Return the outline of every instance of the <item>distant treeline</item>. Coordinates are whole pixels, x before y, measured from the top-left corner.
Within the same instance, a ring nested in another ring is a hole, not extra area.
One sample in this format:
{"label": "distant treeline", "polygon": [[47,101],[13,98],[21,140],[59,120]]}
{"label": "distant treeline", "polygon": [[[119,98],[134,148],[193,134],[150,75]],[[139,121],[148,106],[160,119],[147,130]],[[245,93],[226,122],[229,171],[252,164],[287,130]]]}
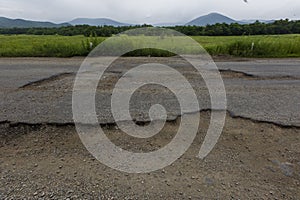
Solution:
{"label": "distant treeline", "polygon": [[204,27],[190,26],[177,26],[172,29],[176,29],[175,30],[190,36],[230,36],[253,35],[266,35],[289,34],[300,34],[300,20],[296,21],[290,21],[288,19],[284,20],[279,20],[272,23],[268,23],[268,24],[257,21],[251,24],[237,24],[239,23],[227,24],[223,23],[223,24],[208,25]]}
{"label": "distant treeline", "polygon": [[[167,28],[172,29],[189,36],[229,36],[252,35],[263,35],[286,34],[300,34],[300,20],[296,21],[291,21],[287,19],[285,20],[279,20],[268,24],[257,21],[251,24],[240,24],[236,23],[230,24],[219,24],[203,26],[186,26],[164,27]],[[0,34],[12,35],[13,34],[41,35],[52,35],[73,36],[77,35],[92,36],[109,37],[113,35],[118,34],[127,30],[144,27],[151,27],[150,25],[132,26],[117,27],[109,26],[98,26],[78,25],[76,26],[71,26],[56,28],[0,28]],[[155,35],[154,32],[148,34],[151,35]]]}

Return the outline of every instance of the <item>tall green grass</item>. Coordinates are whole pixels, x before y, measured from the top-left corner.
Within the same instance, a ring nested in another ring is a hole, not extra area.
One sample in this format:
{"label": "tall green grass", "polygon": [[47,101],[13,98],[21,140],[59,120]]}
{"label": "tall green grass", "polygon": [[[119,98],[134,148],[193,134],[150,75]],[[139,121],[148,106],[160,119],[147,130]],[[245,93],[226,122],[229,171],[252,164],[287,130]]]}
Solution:
{"label": "tall green grass", "polygon": [[264,57],[271,58],[294,57],[300,57],[300,35],[270,35],[266,36],[236,36],[206,37],[198,36],[192,38],[202,45],[211,55],[228,55],[240,57]]}
{"label": "tall green grass", "polygon": [[86,56],[91,50],[90,45],[91,41],[95,47],[106,38],[89,38],[82,36],[38,36],[20,35],[8,36],[0,35],[0,56],[5,57],[63,57],[82,56]]}
{"label": "tall green grass", "polygon": [[[240,57],[264,57],[268,58],[289,57],[300,57],[300,35],[276,35],[274,36],[218,36],[214,37],[204,36],[196,36],[192,38],[205,48],[209,54],[213,56],[220,55],[228,55]],[[20,35],[13,35],[9,36],[5,35],[0,35],[0,57],[61,57],[84,56],[88,55],[91,50],[97,45],[107,38],[100,37],[68,36],[42,36]],[[128,53],[126,56],[172,56],[173,54],[169,52],[155,49],[143,49]],[[160,37],[148,36],[138,37],[135,43],[126,44],[129,45],[136,46],[136,43],[152,41],[155,39],[160,40]],[[184,52],[193,52],[193,49],[181,43]],[[122,48],[120,45],[116,44],[115,49]],[[176,37],[170,39],[176,41],[178,41]],[[168,43],[171,47],[172,42]],[[92,48],[90,45],[92,43]]]}

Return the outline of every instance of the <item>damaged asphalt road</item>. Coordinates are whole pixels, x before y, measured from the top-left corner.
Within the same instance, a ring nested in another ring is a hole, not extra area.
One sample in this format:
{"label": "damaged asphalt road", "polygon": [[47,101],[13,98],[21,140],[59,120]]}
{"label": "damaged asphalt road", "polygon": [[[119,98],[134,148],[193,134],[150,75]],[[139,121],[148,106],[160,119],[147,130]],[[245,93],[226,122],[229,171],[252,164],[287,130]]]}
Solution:
{"label": "damaged asphalt road", "polygon": [[[79,58],[62,59],[58,58],[1,58],[0,63],[1,74],[0,79],[0,121],[4,122],[36,124],[37,123],[53,123],[64,124],[73,123],[72,116],[72,91],[75,77],[83,59]],[[228,111],[233,116],[238,116],[260,121],[270,122],[286,126],[300,126],[300,59],[280,59],[278,60],[254,60],[239,62],[228,61],[216,63],[221,72],[226,90],[228,105]],[[108,70],[98,88],[96,98],[96,105],[100,123],[114,123],[110,110],[110,94],[114,85],[127,70],[138,64],[149,62],[156,62],[163,63],[175,68],[188,77],[197,94],[201,110],[210,109],[210,98],[205,84],[194,71],[189,68],[185,62],[178,58],[121,58]],[[138,91],[131,105],[132,115],[142,121],[148,117],[148,107],[154,103],[160,103],[167,107],[170,118],[175,118],[181,113],[176,100],[170,93],[166,99],[165,91],[158,88],[144,88],[144,91]]]}

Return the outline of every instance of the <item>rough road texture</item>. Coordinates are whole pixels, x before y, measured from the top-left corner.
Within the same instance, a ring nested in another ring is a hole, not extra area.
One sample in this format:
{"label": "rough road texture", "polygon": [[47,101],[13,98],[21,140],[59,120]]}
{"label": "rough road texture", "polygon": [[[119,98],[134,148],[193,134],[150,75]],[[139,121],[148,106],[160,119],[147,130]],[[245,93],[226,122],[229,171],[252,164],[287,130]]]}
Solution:
{"label": "rough road texture", "polygon": [[[79,58],[71,59],[22,59],[0,59],[0,66],[1,73],[0,80],[0,121],[5,121],[31,123],[72,123],[72,92],[74,80],[78,69],[83,59]],[[241,62],[216,62],[217,66],[221,69],[227,94],[228,104],[228,110],[234,115],[258,120],[274,122],[278,124],[300,126],[300,105],[299,101],[300,97],[300,60],[295,59],[293,60],[264,60]],[[143,64],[149,62],[157,62],[167,64],[173,67],[189,78],[190,82],[194,87],[198,96],[201,109],[210,109],[210,98],[205,84],[187,63],[177,58],[122,58],[109,69],[100,83],[97,95],[99,111],[99,120],[105,123],[114,121],[110,113],[110,94],[117,80],[129,69],[139,64]],[[141,110],[134,106],[150,104],[153,99],[170,107],[174,104],[174,98],[165,98],[165,91],[155,89],[154,91],[146,88],[144,91],[149,91],[146,97],[144,92],[142,98],[136,98],[137,102],[132,103],[133,107],[132,110]],[[173,113],[176,117],[176,108],[172,108]]]}
{"label": "rough road texture", "polygon": [[[93,158],[84,147],[76,133],[72,120],[72,90],[75,74],[82,62],[82,58],[68,59],[21,58],[17,59],[0,59],[0,122],[0,199],[143,199],[299,199],[300,177],[300,100],[300,71],[299,60],[252,60],[244,62],[217,62],[224,80],[228,99],[228,114],[222,136],[212,152],[203,161],[196,157],[208,127],[210,112],[202,112],[199,132],[191,148],[177,161],[165,169],[146,174],[127,174],[110,169]],[[165,145],[173,138],[181,118],[168,123],[160,134],[147,140],[137,140],[123,134],[112,124],[113,120],[110,112],[109,97],[114,84],[122,74],[136,64],[143,63],[148,60],[169,64],[188,77],[195,89],[203,110],[210,107],[208,93],[204,83],[187,64],[176,58],[136,58],[132,61],[128,58],[122,58],[106,73],[97,90],[97,104],[100,124],[110,123],[105,126],[105,132],[112,142],[125,149],[136,152],[154,151]],[[158,102],[166,107],[171,119],[176,119],[179,112],[178,103],[169,91],[158,87],[145,87],[132,98],[132,116],[142,120],[148,117],[146,113],[150,105]]]}

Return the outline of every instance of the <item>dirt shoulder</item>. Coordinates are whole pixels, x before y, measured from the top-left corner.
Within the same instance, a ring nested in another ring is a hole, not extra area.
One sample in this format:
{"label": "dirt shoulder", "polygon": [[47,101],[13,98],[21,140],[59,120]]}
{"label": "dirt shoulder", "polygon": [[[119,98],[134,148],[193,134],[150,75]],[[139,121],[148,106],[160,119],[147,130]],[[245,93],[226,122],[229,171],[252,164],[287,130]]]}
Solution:
{"label": "dirt shoulder", "polygon": [[[223,133],[217,145],[205,160],[201,160],[196,157],[208,126],[209,112],[201,112],[202,119],[197,137],[189,150],[177,161],[163,170],[145,174],[128,174],[119,172],[107,167],[92,157],[82,144],[73,126],[34,125],[30,126],[18,124],[13,125],[5,123],[1,124],[0,132],[0,172],[1,176],[0,189],[0,199],[41,199],[146,199],[258,199],[300,199],[300,130],[295,128],[282,128],[273,124],[255,122],[243,119],[233,119],[228,115]],[[105,132],[114,143],[122,147],[130,147],[136,150],[151,151],[168,143],[174,135],[178,122],[167,123],[162,133],[150,140],[144,140],[135,141],[128,137],[123,137],[119,130],[112,127],[107,127]]]}

